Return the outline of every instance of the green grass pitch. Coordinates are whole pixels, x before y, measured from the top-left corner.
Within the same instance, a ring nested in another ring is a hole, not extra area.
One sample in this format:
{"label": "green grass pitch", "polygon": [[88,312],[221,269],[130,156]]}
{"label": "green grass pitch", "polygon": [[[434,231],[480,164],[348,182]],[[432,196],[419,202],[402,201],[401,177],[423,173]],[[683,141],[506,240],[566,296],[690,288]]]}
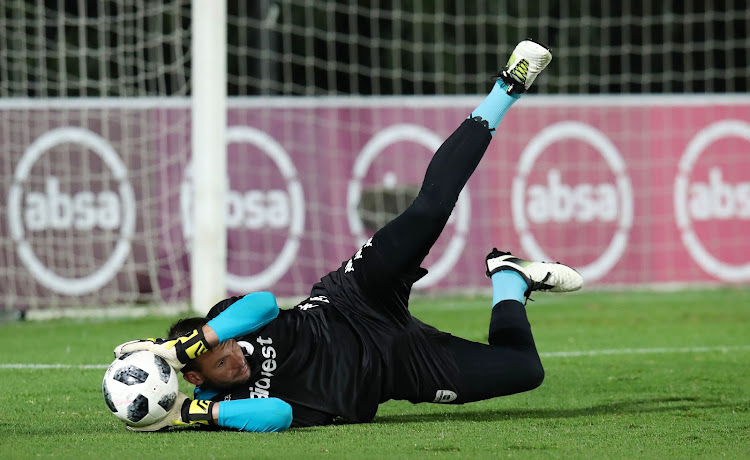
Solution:
{"label": "green grass pitch", "polygon": [[[35,458],[333,458],[707,458],[750,458],[750,289],[715,289],[667,293],[625,292],[598,292],[567,295],[537,294],[527,309],[546,372],[544,385],[528,393],[460,406],[390,402],[382,405],[373,423],[317,427],[270,434],[189,431],[143,434],[130,432],[108,412],[99,389],[104,369],[78,366],[109,364],[114,346],[129,339],[161,335],[173,318],[153,317],[141,319],[0,323],[0,459]],[[446,331],[473,340],[486,341],[490,307],[488,298],[419,298],[411,305],[415,316]],[[12,363],[77,365],[52,369],[10,367]]]}

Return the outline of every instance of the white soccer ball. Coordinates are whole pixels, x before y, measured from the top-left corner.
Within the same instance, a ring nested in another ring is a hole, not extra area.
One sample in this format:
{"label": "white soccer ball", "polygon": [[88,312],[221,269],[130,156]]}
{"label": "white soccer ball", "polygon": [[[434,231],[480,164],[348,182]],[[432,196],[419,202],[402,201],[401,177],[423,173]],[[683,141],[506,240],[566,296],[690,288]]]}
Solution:
{"label": "white soccer ball", "polygon": [[178,376],[174,369],[162,358],[148,351],[138,351],[124,355],[113,362],[106,371],[102,383],[102,389],[107,406],[115,416],[123,420],[128,424],[136,427],[145,426],[156,422],[164,418],[174,405],[178,394]]}

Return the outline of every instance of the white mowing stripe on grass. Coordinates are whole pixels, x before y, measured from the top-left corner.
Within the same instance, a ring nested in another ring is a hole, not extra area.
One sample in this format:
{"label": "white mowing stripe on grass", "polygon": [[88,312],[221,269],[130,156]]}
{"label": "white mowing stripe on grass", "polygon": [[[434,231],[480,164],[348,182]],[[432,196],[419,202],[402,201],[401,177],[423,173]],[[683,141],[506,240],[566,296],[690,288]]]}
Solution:
{"label": "white mowing stripe on grass", "polygon": [[[750,351],[750,345],[745,346],[729,346],[695,347],[655,348],[636,348],[614,349],[593,350],[539,353],[542,358],[556,358],[579,357],[614,355],[660,354],[677,353],[698,353],[715,352]],[[50,369],[62,369],[85,370],[93,369],[98,370],[107,368],[109,364],[94,364],[90,365],[74,364],[41,364],[19,363],[0,363],[0,369],[37,369],[41,370]]]}

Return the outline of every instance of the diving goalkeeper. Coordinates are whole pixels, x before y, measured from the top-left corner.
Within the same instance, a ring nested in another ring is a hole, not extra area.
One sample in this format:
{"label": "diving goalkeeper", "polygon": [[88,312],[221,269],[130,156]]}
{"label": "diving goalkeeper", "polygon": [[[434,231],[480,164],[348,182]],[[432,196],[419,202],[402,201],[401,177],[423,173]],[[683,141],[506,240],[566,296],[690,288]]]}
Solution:
{"label": "diving goalkeeper", "polygon": [[290,310],[280,310],[272,293],[261,292],[225,299],[213,307],[205,317],[182,319],[172,326],[167,340],[133,341],[117,346],[115,356],[145,348],[167,359],[195,388],[193,400],[182,394],[168,417],[150,426],[132,429],[150,431],[172,426],[209,425],[247,431],[281,431],[289,428],[331,424],[337,420],[366,423],[374,418],[379,404],[392,399],[435,403],[460,404],[528,391],[541,385],[544,375],[525,310],[526,299],[534,291],[564,292],[580,289],[584,280],[570,267],[557,263],[531,262],[494,249],[486,257],[485,272],[492,279],[493,295],[488,344],[472,342],[438,330],[413,317],[407,308],[412,285],[427,273],[421,264],[445,226],[463,188],[483,156],[504,114],[517,102],[551,60],[549,49],[531,40],[519,42],[488,97],[469,116],[433,155],[416,200],[400,215],[383,227],[352,257],[313,286],[308,298]]}

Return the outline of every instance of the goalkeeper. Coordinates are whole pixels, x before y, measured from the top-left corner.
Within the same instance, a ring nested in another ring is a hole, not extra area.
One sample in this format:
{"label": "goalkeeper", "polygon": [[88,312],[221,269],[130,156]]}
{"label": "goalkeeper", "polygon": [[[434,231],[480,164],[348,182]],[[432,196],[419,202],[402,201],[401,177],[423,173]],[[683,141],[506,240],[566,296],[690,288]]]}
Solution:
{"label": "goalkeeper", "polygon": [[171,327],[168,341],[134,341],[118,346],[115,355],[146,348],[166,358],[195,388],[193,401],[182,395],[167,419],[138,430],[156,430],[167,426],[203,424],[248,431],[280,431],[287,428],[330,424],[339,419],[351,422],[372,421],[380,403],[390,400],[459,404],[532,390],[541,384],[544,374],[526,315],[525,302],[532,291],[573,291],[583,286],[580,274],[565,265],[526,261],[493,248],[486,259],[486,275],[492,279],[493,295],[488,344],[473,342],[439,331],[413,317],[407,308],[412,285],[428,272],[420,266],[445,226],[463,188],[485,152],[503,116],[552,59],[548,48],[528,39],[517,46],[490,94],[436,152],[428,167],[420,192],[409,208],[377,232],[355,255],[312,287],[310,297],[291,309],[280,311],[272,294],[263,292],[225,299],[213,307],[205,318],[184,318]]}

